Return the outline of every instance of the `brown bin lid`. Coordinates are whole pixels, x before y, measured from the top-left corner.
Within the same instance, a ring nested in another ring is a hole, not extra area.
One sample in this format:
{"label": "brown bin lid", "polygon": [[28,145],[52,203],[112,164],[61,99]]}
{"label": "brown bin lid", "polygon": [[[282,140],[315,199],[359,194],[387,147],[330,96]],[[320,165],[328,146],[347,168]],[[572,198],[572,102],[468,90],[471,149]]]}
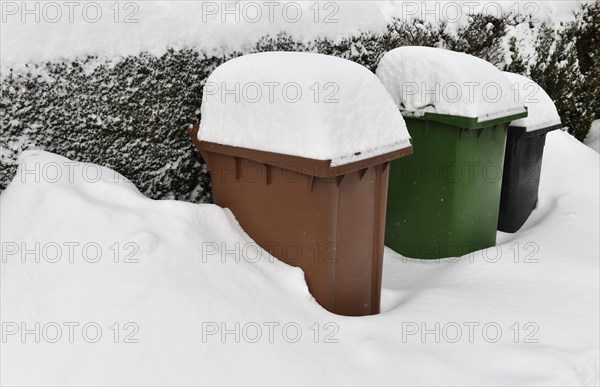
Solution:
{"label": "brown bin lid", "polygon": [[332,177],[367,168],[371,166],[385,163],[398,158],[412,154],[413,152],[412,146],[410,146],[390,152],[354,162],[336,166],[331,166],[331,160],[319,160],[297,156],[232,146],[203,141],[198,140],[199,123],[188,129],[188,131],[194,144],[199,150],[248,159],[285,169],[298,173],[319,177]]}

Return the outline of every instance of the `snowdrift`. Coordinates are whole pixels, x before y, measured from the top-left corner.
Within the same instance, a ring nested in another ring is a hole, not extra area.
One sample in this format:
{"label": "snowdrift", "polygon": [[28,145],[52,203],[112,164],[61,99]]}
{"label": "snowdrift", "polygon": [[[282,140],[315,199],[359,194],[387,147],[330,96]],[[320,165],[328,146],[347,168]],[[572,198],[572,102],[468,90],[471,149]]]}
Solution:
{"label": "snowdrift", "polygon": [[2,331],[1,362],[3,384],[93,385],[342,384],[462,384],[497,385],[554,384],[597,385],[600,381],[598,373],[599,281],[599,155],[561,130],[548,134],[538,206],[524,227],[516,234],[500,234],[498,246],[463,257],[426,262],[404,258],[387,249],[384,266],[382,315],[357,318],[337,316],[322,309],[308,293],[301,270],[283,264],[256,246],[239,227],[232,213],[215,205],[149,200],[115,171],[40,151],[23,152],[18,175],[0,197],[1,215],[2,262],[0,271]]}

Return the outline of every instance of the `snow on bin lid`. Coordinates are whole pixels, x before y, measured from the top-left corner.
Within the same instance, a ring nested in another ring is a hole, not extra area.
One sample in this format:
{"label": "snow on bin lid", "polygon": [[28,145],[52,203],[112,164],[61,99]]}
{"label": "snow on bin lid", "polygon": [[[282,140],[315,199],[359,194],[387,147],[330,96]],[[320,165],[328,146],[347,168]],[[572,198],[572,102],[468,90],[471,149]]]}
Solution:
{"label": "snow on bin lid", "polygon": [[385,54],[380,61],[376,73],[391,95],[394,101],[405,116],[422,116],[426,113],[433,113],[474,118],[482,122],[525,112],[525,108],[515,97],[515,92],[511,90],[511,83],[495,66],[488,62],[470,55],[437,48],[425,47],[399,47]]}
{"label": "snow on bin lid", "polygon": [[410,139],[404,120],[384,87],[375,75],[364,67],[347,60],[321,54],[290,52],[267,52],[247,55],[230,60],[215,69],[206,81],[201,109],[202,118],[198,140],[321,160],[332,160],[332,166],[345,164],[409,147]]}
{"label": "snow on bin lid", "polygon": [[517,127],[523,127],[528,132],[555,126],[561,124],[561,120],[554,103],[548,94],[534,81],[524,76],[518,74],[507,72],[503,73],[513,84],[513,90],[518,93],[521,101],[528,109],[528,116],[511,122],[510,126]]}

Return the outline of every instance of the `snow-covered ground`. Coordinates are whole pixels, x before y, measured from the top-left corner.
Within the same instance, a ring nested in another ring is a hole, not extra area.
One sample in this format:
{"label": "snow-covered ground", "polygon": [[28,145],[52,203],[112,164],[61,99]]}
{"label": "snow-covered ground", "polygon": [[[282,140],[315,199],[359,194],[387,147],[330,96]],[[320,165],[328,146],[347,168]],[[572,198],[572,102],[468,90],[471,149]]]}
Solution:
{"label": "snow-covered ground", "polygon": [[228,211],[213,205],[149,200],[110,169],[74,162],[39,150],[22,153],[20,172],[0,196],[2,253],[1,276],[2,343],[1,348],[1,384],[84,385],[314,384],[475,385],[599,385],[599,242],[599,155],[561,130],[548,134],[541,180],[539,206],[518,234],[499,234],[498,246],[457,259],[423,262],[386,251],[383,276],[383,313],[375,316],[353,318],[334,315],[322,309],[309,295],[301,270],[283,264],[255,246]]}
{"label": "snow-covered ground", "polygon": [[[533,15],[535,20],[556,23],[572,19],[572,13],[580,2],[571,0],[558,0],[533,2],[503,1],[334,1],[277,1],[273,2],[201,1],[163,1],[145,0],[130,2],[88,1],[69,2],[1,1],[2,21],[0,25],[0,60],[2,69],[21,66],[29,61],[40,61],[86,55],[97,55],[110,58],[147,51],[159,55],[169,47],[196,47],[212,52],[246,49],[262,36],[283,31],[301,40],[310,40],[320,36],[334,38],[363,31],[383,31],[394,16],[408,21],[419,17],[431,23],[438,23],[442,20],[448,21],[451,30],[462,24],[470,12],[481,12],[495,16],[501,12]],[[527,34],[526,26],[520,33]]]}
{"label": "snow-covered ground", "polygon": [[[594,123],[586,142],[596,153],[561,130],[548,134],[537,209],[517,234],[498,233],[498,246],[459,258],[425,262],[402,257],[389,249],[385,252],[381,315],[354,318],[334,315],[321,308],[308,293],[302,270],[280,262],[261,249],[243,232],[230,211],[214,205],[150,200],[116,172],[100,166],[75,162],[40,150],[22,153],[20,168],[12,183],[0,196],[0,235],[2,254],[0,268],[0,383],[6,385],[181,385],[256,384],[551,385],[600,385],[599,327],[600,321],[599,120]],[[578,1],[514,2],[423,2],[403,1],[279,2],[147,1],[125,2],[1,2],[0,69],[27,63],[92,54],[111,59],[146,51],[159,55],[169,47],[194,47],[214,52],[248,49],[259,37],[283,31],[301,40],[383,30],[392,17],[422,17],[433,23],[450,18],[452,29],[463,22],[469,10],[494,13],[497,9],[533,13],[536,19],[556,23],[570,19]],[[524,52],[530,55],[535,33],[522,24],[513,31],[529,42]]]}

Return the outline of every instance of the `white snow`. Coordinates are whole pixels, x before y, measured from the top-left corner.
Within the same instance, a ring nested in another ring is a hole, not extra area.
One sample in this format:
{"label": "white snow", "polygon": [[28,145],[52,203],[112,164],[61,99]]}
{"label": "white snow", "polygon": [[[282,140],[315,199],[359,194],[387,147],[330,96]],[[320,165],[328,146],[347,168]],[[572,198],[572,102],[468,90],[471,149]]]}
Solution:
{"label": "white snow", "polygon": [[547,93],[534,81],[524,76],[508,72],[503,72],[513,84],[513,91],[517,94],[514,96],[528,108],[528,116],[511,122],[511,126],[520,127],[524,127],[528,132],[553,126],[561,123],[561,120],[553,101]]}
{"label": "white snow", "polygon": [[[111,170],[38,151],[23,152],[20,172],[0,197],[2,254],[0,275],[3,342],[0,347],[1,383],[5,385],[312,385],[599,385],[600,268],[599,263],[599,156],[563,131],[548,134],[542,170],[538,207],[523,228],[515,234],[499,234],[499,245],[461,258],[426,262],[403,258],[386,249],[383,273],[382,315],[356,318],[337,316],[322,309],[309,295],[301,270],[273,260],[264,250],[248,248],[253,242],[242,232],[231,213],[214,205],[149,200]],[[98,327],[103,331],[97,343],[93,342]],[[73,327],[72,344],[66,323]],[[33,331],[23,337],[21,327]],[[63,334],[56,340],[57,325]],[[20,331],[8,335],[15,325]]]}
{"label": "white snow", "polygon": [[409,1],[280,1],[276,2],[150,1],[130,2],[83,1],[79,2],[20,2],[4,1],[0,3],[2,18],[0,25],[0,63],[3,70],[13,66],[21,66],[29,61],[42,61],[88,55],[98,55],[110,58],[134,54],[144,50],[160,56],[168,48],[194,47],[218,53],[228,50],[246,51],[264,34],[274,35],[283,31],[302,41],[307,41],[320,36],[335,39],[348,34],[355,35],[363,31],[383,31],[394,16],[406,21],[422,18],[432,23],[448,21],[450,31],[465,23],[471,11],[497,16],[501,12],[533,13],[536,20],[556,23],[572,18],[572,12],[579,5],[579,1],[546,1],[542,2],[452,1],[421,2]]}
{"label": "white snow", "polygon": [[392,0],[388,1],[377,1],[382,13],[390,18],[399,16],[405,20],[419,19],[429,23],[439,23],[443,20],[447,23],[452,31],[465,24],[471,14],[480,13],[486,15],[497,17],[501,15],[522,16],[531,14],[535,23],[544,21],[551,25],[557,25],[562,22],[572,19],[573,11],[584,1],[562,0],[545,1],[517,2],[508,0],[496,1],[470,1],[442,0],[433,2],[421,1],[401,1]]}
{"label": "white snow", "polygon": [[476,118],[480,121],[487,121],[498,117],[521,113],[525,110],[522,104],[514,97],[515,93],[511,89],[511,82],[492,64],[470,55],[437,48],[423,47],[401,47],[390,51],[383,56],[377,68],[377,75],[385,86],[403,114],[420,116],[426,112]]}
{"label": "white snow", "polygon": [[584,142],[587,145],[592,149],[599,153],[600,153],[600,120],[594,120]]}
{"label": "white snow", "polygon": [[410,138],[403,119],[384,87],[374,74],[364,67],[348,60],[320,54],[291,52],[267,52],[242,56],[226,62],[212,72],[205,84],[201,109],[202,119],[198,136],[200,140],[240,147],[323,160],[332,160],[332,165],[339,165],[405,148],[410,146]]}
{"label": "white snow", "polygon": [[284,32],[302,41],[308,41],[320,36],[326,36],[334,39],[368,30],[385,31],[386,21],[377,4],[369,1],[349,2],[311,1],[251,1],[188,1],[184,0],[166,1],[142,0],[133,2],[88,1],[74,2],[54,2],[49,6],[41,2],[2,2],[3,17],[0,36],[0,55],[3,67],[18,66],[31,60],[40,61],[86,55],[98,55],[109,58],[134,54],[145,50],[159,56],[169,48],[195,47],[216,54],[235,51],[247,52],[262,36]]}

